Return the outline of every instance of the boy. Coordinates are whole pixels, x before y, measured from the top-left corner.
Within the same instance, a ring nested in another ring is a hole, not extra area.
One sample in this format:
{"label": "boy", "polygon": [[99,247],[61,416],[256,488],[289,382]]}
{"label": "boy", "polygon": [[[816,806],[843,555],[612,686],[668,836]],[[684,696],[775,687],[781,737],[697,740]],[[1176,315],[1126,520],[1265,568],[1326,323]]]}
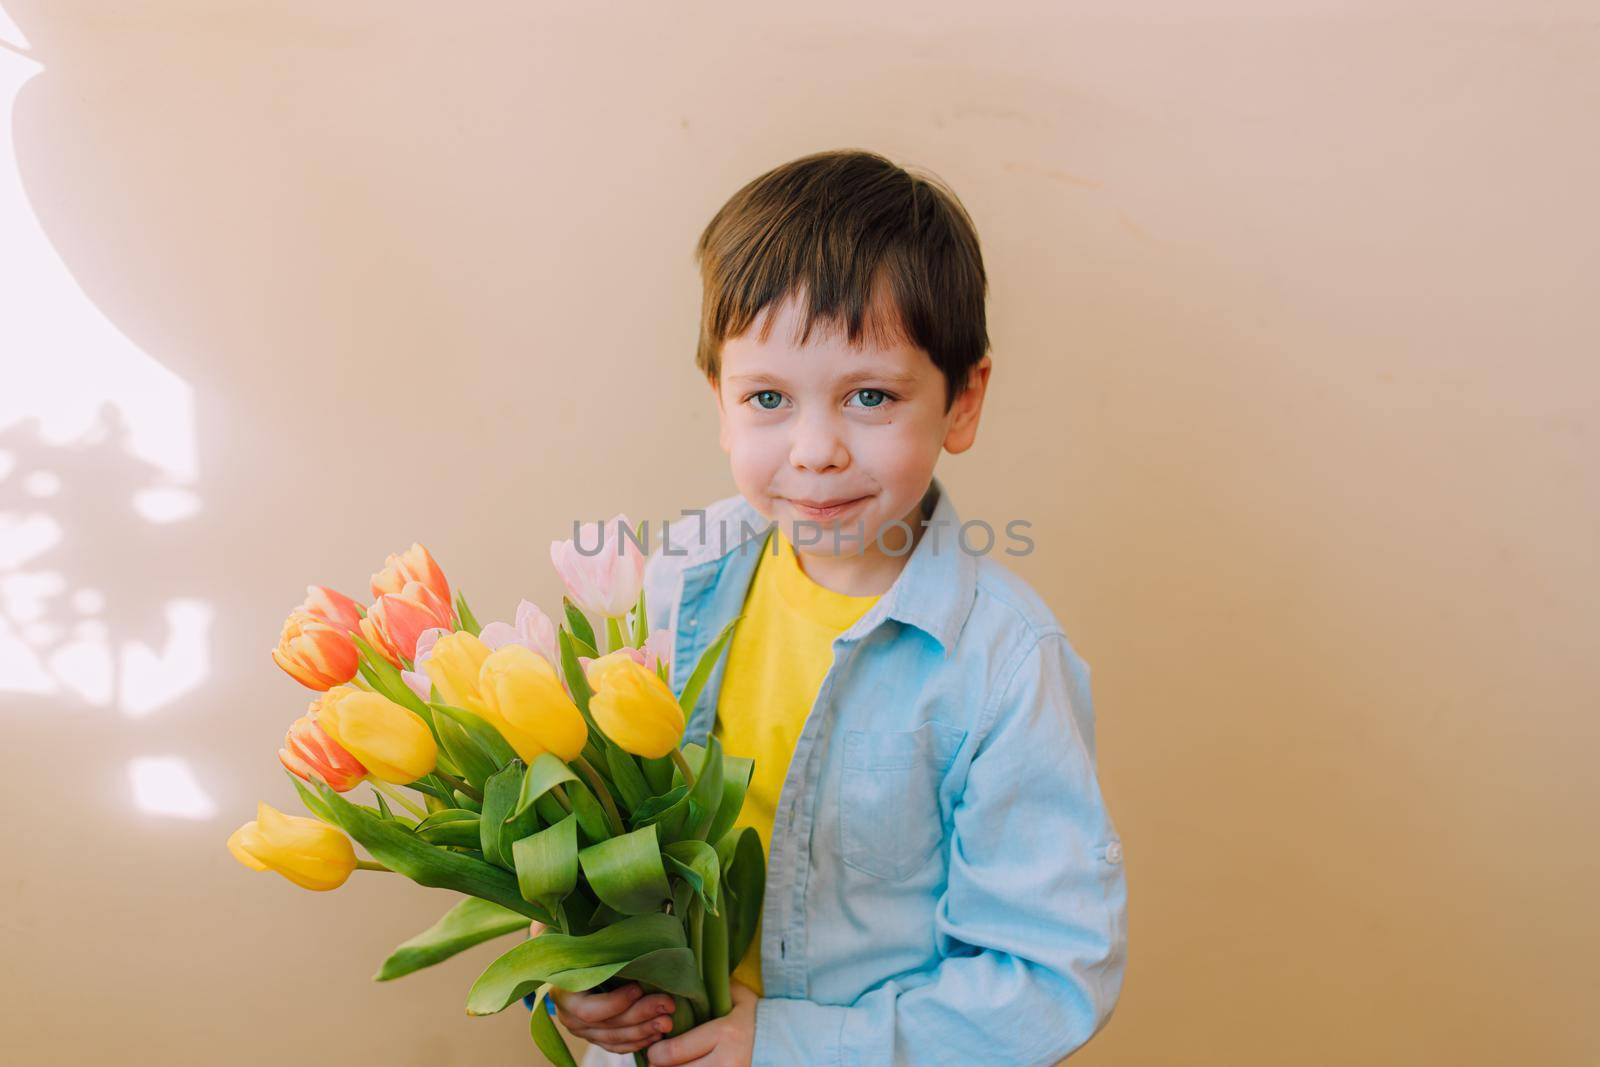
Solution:
{"label": "boy", "polygon": [[573,1035],[593,1042],[585,1065],[633,1062],[621,1053],[647,1048],[650,1064],[728,1067],[828,1064],[1052,1064],[1087,1041],[1109,1018],[1122,984],[1126,938],[1121,846],[1098,789],[1088,669],[1041,598],[982,548],[994,539],[966,530],[933,469],[941,451],[963,452],[973,443],[990,371],[984,309],[986,281],[974,228],[952,193],[869,152],[841,151],[806,156],[753,180],[715,215],[697,247],[706,291],[697,363],[711,386],[737,493],[674,523],[652,549],[645,580],[653,623],[674,633],[673,689],[728,620],[745,615],[687,724],[691,742],[715,732],[730,753],[754,757],[756,769],[739,823],[756,827],[769,856],[762,926],[736,973],[734,1012],[667,1039],[672,997],[630,987],[603,994],[558,994],[558,1017]]}

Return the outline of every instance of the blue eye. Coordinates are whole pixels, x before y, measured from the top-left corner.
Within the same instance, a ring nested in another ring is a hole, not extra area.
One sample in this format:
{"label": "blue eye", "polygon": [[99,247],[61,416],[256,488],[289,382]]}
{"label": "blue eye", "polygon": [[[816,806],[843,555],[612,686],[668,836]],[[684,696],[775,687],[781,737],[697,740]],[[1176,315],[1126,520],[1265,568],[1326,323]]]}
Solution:
{"label": "blue eye", "polygon": [[857,391],[856,396],[860,399],[862,408],[878,408],[891,399],[888,394],[881,390],[866,388]]}
{"label": "blue eye", "polygon": [[[781,394],[773,390],[764,390],[754,394],[751,398],[756,400],[758,405],[764,410],[774,410],[781,401]],[[762,398],[770,398],[772,402],[769,404]]]}

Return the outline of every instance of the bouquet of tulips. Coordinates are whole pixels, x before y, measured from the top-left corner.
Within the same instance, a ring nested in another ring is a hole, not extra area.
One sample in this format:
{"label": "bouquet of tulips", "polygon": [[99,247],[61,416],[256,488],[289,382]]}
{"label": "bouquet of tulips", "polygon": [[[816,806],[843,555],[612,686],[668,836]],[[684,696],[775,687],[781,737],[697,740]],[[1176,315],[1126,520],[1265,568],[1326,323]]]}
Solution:
{"label": "bouquet of tulips", "polygon": [[[238,861],[316,891],[338,888],[356,869],[393,872],[464,895],[436,924],[397,947],[375,975],[381,981],[401,977],[493,938],[541,927],[488,966],[467,994],[470,1015],[493,1014],[522,998],[532,1006],[531,1036],[553,1064],[575,1065],[542,1000],[551,988],[584,991],[632,981],[676,999],[673,1034],[730,1011],[730,972],[753,938],[764,887],[764,857],[755,830],[734,827],[754,765],[723,753],[713,736],[707,746],[681,745],[687,717],[738,620],[709,644],[679,693],[670,691],[670,634],[649,633],[643,584],[644,556],[623,515],[598,525],[599,551],[584,553],[573,540],[552,542],[550,555],[567,591],[560,625],[524,599],[511,622],[480,623],[425,548],[415,543],[372,577],[370,607],[318,585],[287,619],[272,657],[291,677],[320,694],[289,728],[279,757],[312,818],[286,815],[265,804],[228,839]],[[363,782],[372,789],[370,805],[351,798]],[[352,840],[371,856],[358,859]]]}

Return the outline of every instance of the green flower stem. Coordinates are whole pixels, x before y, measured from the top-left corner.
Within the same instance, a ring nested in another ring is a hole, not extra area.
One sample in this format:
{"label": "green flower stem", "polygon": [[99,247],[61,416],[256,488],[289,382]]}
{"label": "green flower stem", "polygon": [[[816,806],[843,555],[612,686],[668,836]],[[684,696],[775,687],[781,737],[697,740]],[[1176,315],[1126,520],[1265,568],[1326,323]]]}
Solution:
{"label": "green flower stem", "polygon": [[616,651],[625,646],[620,619],[616,617],[607,616],[606,625],[608,645],[608,652]]}
{"label": "green flower stem", "polygon": [[600,801],[612,826],[614,835],[621,836],[625,831],[621,817],[613,798],[599,773],[589,761],[580,754],[575,761],[580,774],[584,777]]}
{"label": "green flower stem", "polygon": [[376,692],[373,686],[363,677],[359,673],[351,679],[351,683],[357,687],[369,692]]}
{"label": "green flower stem", "polygon": [[692,790],[696,782],[696,777],[681,749],[675,746],[671,751],[669,755],[684,777],[686,786]]}
{"label": "green flower stem", "polygon": [[470,797],[481,804],[484,798],[482,792],[464,781],[437,769],[433,773],[450,788],[459,791],[465,795]]}
{"label": "green flower stem", "polygon": [[573,810],[570,800],[561,784],[557,783],[551,787],[551,793],[564,810],[570,815]]}
{"label": "green flower stem", "polygon": [[356,865],[357,869],[393,873],[392,869],[380,863],[358,859]]}
{"label": "green flower stem", "polygon": [[383,782],[376,777],[369,775],[368,781],[374,790],[383,794],[403,807],[420,820],[427,818],[427,812],[416,805],[393,786]]}

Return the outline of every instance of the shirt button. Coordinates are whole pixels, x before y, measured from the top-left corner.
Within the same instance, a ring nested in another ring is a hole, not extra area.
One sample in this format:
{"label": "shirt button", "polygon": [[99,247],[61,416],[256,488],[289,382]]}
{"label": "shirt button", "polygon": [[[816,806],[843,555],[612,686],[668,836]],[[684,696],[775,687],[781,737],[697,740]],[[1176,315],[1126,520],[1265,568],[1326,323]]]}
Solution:
{"label": "shirt button", "polygon": [[1113,864],[1121,863],[1122,855],[1122,849],[1120,842],[1114,841],[1106,846],[1104,855],[1107,862]]}

